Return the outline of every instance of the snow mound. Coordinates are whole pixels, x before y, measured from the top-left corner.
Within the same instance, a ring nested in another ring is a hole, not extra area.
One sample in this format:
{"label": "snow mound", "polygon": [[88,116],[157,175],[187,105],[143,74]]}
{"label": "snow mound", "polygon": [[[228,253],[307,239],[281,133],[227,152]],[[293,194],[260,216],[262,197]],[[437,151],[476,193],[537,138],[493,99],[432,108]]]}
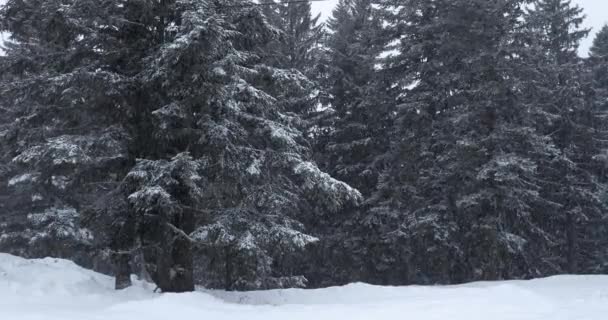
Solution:
{"label": "snow mound", "polygon": [[113,291],[113,279],[79,267],[71,262],[59,259],[28,260],[0,253],[0,319],[13,320],[29,319],[66,320],[198,319],[231,320],[241,319],[254,320],[343,319],[380,320],[384,319],[457,320],[596,320],[605,319],[608,312],[608,276],[564,276],[528,281],[482,282],[456,286],[434,286],[384,287],[359,284],[316,290],[293,289],[252,292],[230,292],[207,290],[183,294],[159,294],[153,292],[154,285],[137,280],[132,288],[120,291]]}

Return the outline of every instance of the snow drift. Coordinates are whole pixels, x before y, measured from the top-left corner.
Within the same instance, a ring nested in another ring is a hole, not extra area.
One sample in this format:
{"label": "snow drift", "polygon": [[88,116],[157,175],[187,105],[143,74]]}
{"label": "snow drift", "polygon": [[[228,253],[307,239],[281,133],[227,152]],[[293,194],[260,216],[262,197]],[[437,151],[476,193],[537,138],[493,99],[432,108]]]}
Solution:
{"label": "snow drift", "polygon": [[605,320],[608,313],[608,276],[563,276],[530,281],[516,281],[470,284],[457,286],[411,287],[382,287],[360,284],[316,290],[275,290],[259,292],[230,292],[202,290],[198,292],[183,294],[163,294],[153,293],[154,286],[137,280],[132,288],[114,292],[112,278],[79,267],[69,261],[49,258],[36,260],[28,260],[0,253],[0,320],[53,319],[74,320],[193,319],[234,320],[238,319],[291,320],[355,319],[376,320],[386,319],[497,320],[576,320]]}

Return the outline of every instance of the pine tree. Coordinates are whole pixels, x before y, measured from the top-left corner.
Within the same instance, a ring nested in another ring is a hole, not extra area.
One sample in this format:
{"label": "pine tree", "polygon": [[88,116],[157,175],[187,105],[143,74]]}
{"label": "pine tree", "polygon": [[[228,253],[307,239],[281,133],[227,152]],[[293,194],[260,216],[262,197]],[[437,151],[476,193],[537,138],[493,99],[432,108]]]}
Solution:
{"label": "pine tree", "polygon": [[[588,63],[592,93],[587,95],[591,96],[595,122],[594,127],[597,136],[605,137],[608,127],[606,123],[608,108],[608,26],[604,26],[596,36],[591,49]],[[595,238],[592,249],[594,262],[590,267],[586,268],[584,271],[602,273],[606,272],[606,261],[608,261],[608,252],[603,248],[606,248],[605,240],[605,235],[608,229],[604,219],[603,223],[597,222],[588,225],[593,227],[589,235],[587,235]],[[600,200],[604,204],[608,203],[607,190],[606,185],[608,184],[606,172],[608,156],[605,145],[602,145],[603,149],[594,158],[596,165],[593,172],[597,175],[600,186]]]}
{"label": "pine tree", "polygon": [[382,169],[382,162],[378,156],[384,154],[388,149],[387,131],[390,127],[390,111],[380,92],[383,87],[380,74],[376,67],[379,63],[379,56],[383,51],[385,46],[382,40],[381,29],[381,22],[375,13],[371,2],[366,0],[341,1],[337,6],[328,24],[330,34],[327,38],[326,45],[329,57],[327,64],[329,72],[325,90],[331,95],[329,101],[333,112],[329,134],[321,157],[326,158],[325,165],[331,174],[355,187],[367,196],[376,188],[378,174]]}
{"label": "pine tree", "polygon": [[586,93],[583,63],[577,55],[578,44],[590,31],[580,27],[584,19],[581,8],[573,4],[568,0],[539,0],[533,2],[533,8],[526,14],[527,26],[531,33],[527,60],[536,68],[526,76],[526,87],[529,92],[527,103],[536,110],[536,122],[537,130],[551,137],[559,152],[551,161],[541,167],[543,179],[548,182],[540,194],[558,206],[546,209],[550,212],[543,223],[545,227],[554,237],[556,244],[554,254],[556,271],[564,270],[570,273],[585,271],[590,272],[595,259],[597,244],[591,235],[593,226],[598,226],[603,219],[603,205],[599,197],[602,188],[597,178],[598,163],[595,159],[602,153],[601,132],[597,126],[599,122]]}
{"label": "pine tree", "polygon": [[533,276],[541,272],[548,235],[538,226],[543,217],[537,217],[535,208],[548,204],[539,194],[538,173],[539,160],[553,156],[556,151],[549,140],[537,132],[519,103],[517,89],[520,83],[516,76],[519,56],[515,33],[522,15],[519,1],[415,1],[385,3],[385,17],[389,34],[395,36],[398,53],[387,60],[386,71],[393,79],[394,87],[398,92],[398,114],[392,138],[393,147],[388,156],[390,165],[381,178],[379,188],[370,201],[373,206],[361,226],[374,236],[367,239],[368,255],[375,254],[370,270],[373,281],[383,283],[412,283],[453,282]]}
{"label": "pine tree", "polygon": [[[178,201],[193,218],[197,227],[193,229],[188,225],[164,226],[163,234],[173,234],[168,238],[155,238],[157,255],[164,256],[163,243],[180,240],[172,250],[176,252],[198,251],[194,258],[198,267],[193,273],[198,282],[207,286],[231,289],[249,289],[304,286],[306,281],[299,272],[296,253],[318,240],[305,232],[306,227],[325,214],[337,211],[342,205],[358,202],[358,193],[318,170],[308,159],[307,142],[296,128],[300,121],[298,115],[290,112],[289,92],[303,92],[308,80],[296,71],[277,69],[260,63],[256,49],[274,40],[275,35],[256,6],[228,10],[230,6],[216,8],[224,17],[215,14],[213,9],[194,2],[174,10],[176,33],[163,39],[166,43],[143,72],[142,85],[149,92],[157,92],[150,101],[158,108],[149,110],[144,118],[153,118],[152,132],[157,145],[147,146],[146,150],[160,150],[160,155],[188,151],[192,157],[189,167],[195,167],[200,177],[195,184],[202,191],[199,200],[192,197],[185,199],[174,198],[185,191],[175,192],[161,185],[166,194]],[[169,216],[180,221],[190,221],[180,211]],[[150,160],[158,163],[146,166],[152,168],[165,166],[163,160]],[[192,178],[178,178],[177,190],[183,190],[182,182]],[[152,180],[163,179],[151,171]],[[142,244],[144,248],[148,245],[143,236]],[[128,198],[138,198],[133,192]],[[189,268],[178,263],[177,268]],[[159,185],[149,185],[155,190]]]}
{"label": "pine tree", "polygon": [[291,87],[292,91],[284,92],[276,92],[283,97],[286,109],[302,116],[304,121],[298,124],[299,129],[305,131],[307,135],[314,136],[314,122],[312,118],[316,116],[319,103],[324,94],[321,90],[319,82],[320,75],[323,71],[319,62],[322,51],[321,44],[324,34],[324,25],[319,23],[320,15],[313,17],[311,10],[311,4],[307,2],[284,2],[269,0],[261,2],[261,8],[267,28],[274,34],[273,38],[269,41],[255,49],[256,54],[260,56],[260,63],[276,68],[288,70],[299,78],[299,83],[307,89],[299,92],[297,88]]}
{"label": "pine tree", "polygon": [[6,56],[1,57],[0,103],[4,109],[0,130],[1,170],[0,187],[2,231],[3,235],[0,245],[3,250],[31,257],[55,256],[72,259],[87,266],[91,266],[107,264],[107,254],[91,250],[97,241],[92,232],[83,225],[82,214],[87,203],[91,203],[119,180],[124,171],[124,164],[128,159],[129,134],[124,124],[126,113],[124,97],[129,83],[128,77],[117,72],[118,66],[110,67],[120,55],[119,40],[110,25],[118,22],[113,12],[117,5],[110,1],[9,1],[0,10],[1,29],[11,34],[6,43]]}
{"label": "pine tree", "polygon": [[[379,55],[384,51],[384,39],[381,33],[382,25],[371,2],[366,0],[346,1],[339,2],[327,24],[328,28],[320,64],[324,71],[318,79],[327,97],[325,101],[327,108],[320,111],[312,121],[315,125],[314,138],[315,157],[322,167],[332,175],[361,191],[364,197],[369,196],[376,186],[378,175],[384,165],[381,157],[388,149],[388,133],[390,126],[392,105],[385,96],[386,86],[379,72],[376,68],[379,63]],[[358,209],[348,211],[331,219],[323,229],[326,234],[317,246],[309,259],[312,263],[309,277],[315,286],[322,286],[347,283],[353,281],[361,281],[361,269],[366,257],[359,254],[360,249],[352,234],[362,211]]]}
{"label": "pine tree", "polygon": [[594,40],[592,46],[590,50],[590,57],[605,57],[608,53],[608,25],[604,25],[604,27],[599,31]]}
{"label": "pine tree", "polygon": [[[77,1],[9,2],[3,11],[4,29],[11,32],[14,40],[1,64],[15,68],[3,83],[2,104],[11,110],[2,145],[15,147],[7,153],[15,160],[2,176],[14,177],[14,185],[39,183],[52,190],[44,193],[46,207],[40,207],[41,216],[28,215],[29,198],[15,198],[11,209],[22,205],[23,211],[2,210],[3,217],[14,211],[20,220],[31,217],[40,228],[58,227],[57,234],[47,233],[50,245],[55,245],[68,226],[80,237],[89,236],[71,220],[56,224],[55,217],[85,222],[94,237],[91,246],[111,248],[117,263],[117,288],[127,286],[130,269],[140,263],[162,291],[189,291],[196,283],[228,289],[251,289],[305,285],[299,253],[317,240],[312,228],[321,218],[360,201],[360,193],[319,170],[311,161],[309,143],[298,128],[302,118],[288,108],[290,92],[306,92],[309,82],[300,72],[264,65],[256,49],[278,39],[259,8],[246,1],[165,1],[155,2]],[[32,195],[31,191],[19,188],[19,195]],[[45,208],[54,209],[52,218]]]}
{"label": "pine tree", "polygon": [[[592,79],[595,92],[595,99],[594,103],[597,109],[597,111],[603,114],[608,110],[608,25],[605,25],[597,35],[590,50],[590,55],[589,62],[591,66]],[[604,125],[602,128],[606,128]]]}
{"label": "pine tree", "polygon": [[290,2],[282,3],[271,0],[261,2],[265,4],[262,8],[265,16],[270,25],[274,27],[279,36],[268,44],[266,62],[273,66],[286,69],[295,69],[300,71],[309,77],[313,77],[316,72],[314,69],[317,64],[317,50],[323,36],[323,24],[319,23],[320,15],[313,17],[312,15],[310,2]]}

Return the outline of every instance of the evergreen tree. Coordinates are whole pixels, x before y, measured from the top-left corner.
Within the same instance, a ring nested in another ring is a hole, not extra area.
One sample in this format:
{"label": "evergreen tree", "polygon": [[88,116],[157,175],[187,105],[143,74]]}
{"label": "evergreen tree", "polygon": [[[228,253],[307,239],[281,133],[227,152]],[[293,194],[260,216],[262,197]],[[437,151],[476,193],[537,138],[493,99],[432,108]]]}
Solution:
{"label": "evergreen tree", "polygon": [[[296,253],[318,240],[304,231],[324,214],[337,211],[343,204],[358,202],[358,193],[318,170],[308,159],[307,142],[296,128],[300,121],[298,115],[290,112],[289,92],[303,92],[308,80],[296,71],[277,69],[260,63],[256,49],[276,39],[257,7],[218,6],[223,18],[205,5],[192,2],[170,14],[175,17],[176,33],[165,39],[165,44],[144,73],[142,86],[149,92],[154,92],[152,104],[160,107],[148,111],[147,116],[155,120],[152,131],[160,144],[146,150],[162,150],[161,155],[187,151],[193,156],[186,167],[195,169],[200,177],[185,185],[187,190],[194,190],[187,185],[198,186],[202,193],[198,199],[191,196],[185,199],[175,198],[184,192],[183,181],[194,178],[180,177],[176,186],[159,186],[170,196],[184,207],[186,211],[171,214],[172,218],[184,222],[194,219],[196,229],[187,224],[164,227],[164,233],[174,234],[169,238],[156,238],[153,243],[162,244],[156,255],[164,256],[163,242],[180,240],[173,249],[176,253],[192,250],[188,247],[194,245],[199,254],[194,257],[197,268],[193,273],[198,282],[210,287],[233,289],[250,289],[297,286],[304,286],[306,280],[300,275]],[[165,166],[163,160],[154,160],[158,164],[146,166],[151,169]],[[153,181],[161,178],[153,170],[147,174]],[[145,239],[134,242],[147,246]],[[138,198],[133,192],[128,198]],[[146,210],[154,207],[145,205]]]}
{"label": "evergreen tree", "polygon": [[[382,33],[382,24],[372,2],[367,0],[345,0],[339,2],[327,24],[328,32],[325,42],[322,63],[326,71],[320,80],[327,95],[327,107],[314,119],[316,127],[315,142],[316,159],[332,175],[361,191],[364,197],[368,197],[376,188],[378,177],[384,166],[383,156],[388,150],[393,107],[389,97],[388,85],[378,67],[381,55],[385,49],[385,39]],[[353,210],[332,220],[327,229],[328,233],[323,242],[316,247],[317,251],[311,260],[319,263],[314,264],[315,285],[330,285],[362,280],[361,271],[367,257],[360,254],[361,244],[358,237],[353,232],[361,215],[366,213],[361,210]]]}
{"label": "evergreen tree", "polygon": [[262,8],[267,20],[275,29],[279,36],[268,44],[267,51],[266,63],[276,67],[299,70],[309,77],[313,77],[316,72],[314,69],[317,64],[318,48],[323,36],[323,24],[319,23],[320,15],[313,17],[311,11],[311,6],[310,2],[292,2],[288,1],[284,3],[269,0],[263,2]]}
{"label": "evergreen tree", "polygon": [[260,63],[276,68],[288,70],[295,75],[306,89],[302,91],[296,89],[285,92],[276,92],[283,97],[286,109],[302,116],[303,121],[297,127],[309,136],[315,136],[314,129],[315,122],[312,118],[316,116],[319,103],[324,94],[321,90],[319,82],[320,75],[323,71],[319,60],[322,52],[321,43],[324,36],[324,25],[319,22],[320,15],[312,17],[311,4],[307,2],[285,2],[270,0],[261,1],[260,8],[264,16],[267,27],[274,35],[272,39],[254,50],[260,57]]}
{"label": "evergreen tree", "polygon": [[462,0],[424,1],[413,0],[405,2],[385,2],[388,31],[396,38],[398,54],[388,60],[386,68],[394,78],[394,87],[402,93],[397,96],[399,107],[392,139],[394,146],[389,156],[390,166],[381,178],[378,192],[372,197],[370,214],[362,221],[363,229],[374,236],[365,240],[368,249],[367,254],[375,257],[370,269],[373,281],[383,283],[412,283],[452,282],[534,276],[540,272],[548,234],[538,226],[543,217],[537,217],[535,209],[548,202],[539,196],[538,173],[539,159],[552,157],[556,151],[549,140],[535,130],[533,124],[519,105],[516,91],[520,84],[515,76],[519,57],[515,33],[522,15],[519,1],[466,1]]}
{"label": "evergreen tree", "polygon": [[[118,262],[117,288],[128,286],[129,260],[135,255],[143,257],[143,268],[163,291],[191,291],[195,282],[216,288],[249,289],[306,285],[297,253],[318,240],[310,228],[324,216],[359,202],[360,193],[319,170],[311,161],[311,153],[303,133],[297,129],[301,117],[287,109],[289,92],[306,91],[307,79],[298,72],[264,65],[254,50],[276,40],[276,33],[270,28],[259,8],[246,1],[164,1],[157,2],[139,1],[80,1],[10,2],[3,9],[3,29],[10,32],[14,40],[1,64],[14,69],[3,83],[2,103],[20,118],[8,117],[2,146],[17,148],[6,152],[15,160],[2,174],[11,177],[14,186],[43,184],[45,206],[36,211],[29,210],[31,192],[20,187],[11,208],[3,209],[2,217],[17,211],[15,221],[31,218],[36,226],[46,229],[50,244],[55,246],[67,227],[75,229],[73,233],[99,247],[110,246]],[[71,220],[57,224],[55,217],[87,222],[93,232],[87,233]],[[51,233],[48,224],[58,227],[57,234]]]}
{"label": "evergreen tree", "polygon": [[91,231],[83,226],[82,215],[86,205],[117,183],[124,173],[124,166],[128,159],[128,147],[130,136],[124,121],[127,113],[125,95],[130,81],[127,75],[116,71],[122,67],[116,60],[121,55],[120,40],[111,25],[122,24],[113,13],[118,5],[111,1],[8,1],[0,10],[0,28],[10,34],[6,44],[6,55],[1,57],[0,103],[6,111],[1,118],[0,143],[2,165],[0,193],[2,200],[0,215],[3,236],[0,242],[2,250],[30,257],[54,256],[73,259],[78,263],[108,271],[103,265],[109,261],[106,253],[92,250],[97,240]]}
{"label": "evergreen tree", "polygon": [[329,102],[333,113],[327,142],[321,157],[327,158],[325,166],[333,175],[355,187],[367,196],[376,187],[378,174],[382,169],[382,161],[378,157],[386,152],[388,146],[387,131],[390,127],[390,110],[383,98],[381,74],[376,68],[379,63],[379,56],[384,50],[381,32],[381,23],[374,11],[370,0],[344,1],[339,2],[328,23],[329,33],[326,45],[329,56],[326,89],[330,96]]}
{"label": "evergreen tree", "polygon": [[[603,114],[608,110],[608,25],[605,25],[596,36],[596,37],[590,50],[590,55],[589,62],[591,66],[592,79],[595,92],[595,99],[594,103],[597,109],[597,111]],[[605,129],[606,125],[601,127]]]}
{"label": "evergreen tree", "polygon": [[590,57],[605,57],[608,53],[608,25],[604,25],[602,29],[598,33],[594,39],[593,44],[590,50]]}
{"label": "evergreen tree", "polygon": [[527,61],[535,68],[525,75],[526,103],[536,111],[534,115],[537,130],[551,137],[559,153],[541,168],[543,178],[546,182],[541,195],[558,206],[544,209],[549,211],[543,227],[554,236],[555,243],[554,260],[556,271],[574,273],[584,271],[589,273],[596,263],[597,247],[597,232],[593,232],[593,228],[602,224],[604,208],[599,196],[602,188],[597,177],[599,163],[595,159],[603,153],[602,133],[597,126],[599,122],[588,97],[584,76],[585,72],[581,59],[577,55],[579,42],[588,35],[589,31],[580,27],[584,19],[582,9],[567,0],[539,0],[533,2],[533,7],[526,15],[527,27],[530,31]]}
{"label": "evergreen tree", "polygon": [[[604,137],[608,129],[606,121],[608,115],[608,26],[604,26],[596,36],[593,43],[588,61],[591,81],[591,85],[593,93],[587,95],[591,96],[594,114],[594,128],[597,136]],[[593,228],[591,236],[595,237],[593,254],[594,262],[591,268],[586,268],[585,272],[595,272],[602,273],[606,272],[606,261],[608,261],[608,254],[605,249],[607,245],[604,243],[605,235],[608,229],[604,220],[603,223],[595,222],[590,224]],[[608,153],[604,144],[604,148],[594,158],[596,165],[594,172],[598,177],[598,181],[600,185],[601,200],[604,204],[608,203],[607,190],[607,177],[606,164],[608,160]]]}

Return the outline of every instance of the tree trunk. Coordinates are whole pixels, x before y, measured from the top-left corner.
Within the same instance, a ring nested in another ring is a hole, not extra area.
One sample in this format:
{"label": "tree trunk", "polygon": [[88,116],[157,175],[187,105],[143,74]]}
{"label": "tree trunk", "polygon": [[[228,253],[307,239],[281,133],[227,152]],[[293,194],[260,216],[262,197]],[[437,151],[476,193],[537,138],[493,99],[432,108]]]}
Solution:
{"label": "tree trunk", "polygon": [[576,228],[575,224],[574,219],[571,212],[567,212],[566,217],[566,225],[567,247],[567,267],[568,273],[573,274],[577,273],[576,260],[577,241],[576,232]]}
{"label": "tree trunk", "polygon": [[[162,292],[173,292],[177,293],[194,291],[193,266],[193,250],[191,240],[183,235],[193,232],[193,217],[192,213],[185,210],[180,217],[170,222],[178,229],[183,231],[183,233],[177,232],[169,227],[163,227],[163,231],[164,235],[160,238],[160,254],[157,258],[157,278],[155,281]],[[163,224],[167,223],[167,218],[164,216]]]}
{"label": "tree trunk", "polygon": [[130,258],[130,254],[126,253],[118,253],[115,258],[115,289],[118,290],[124,289],[131,286],[132,284],[130,276],[131,274]]}

